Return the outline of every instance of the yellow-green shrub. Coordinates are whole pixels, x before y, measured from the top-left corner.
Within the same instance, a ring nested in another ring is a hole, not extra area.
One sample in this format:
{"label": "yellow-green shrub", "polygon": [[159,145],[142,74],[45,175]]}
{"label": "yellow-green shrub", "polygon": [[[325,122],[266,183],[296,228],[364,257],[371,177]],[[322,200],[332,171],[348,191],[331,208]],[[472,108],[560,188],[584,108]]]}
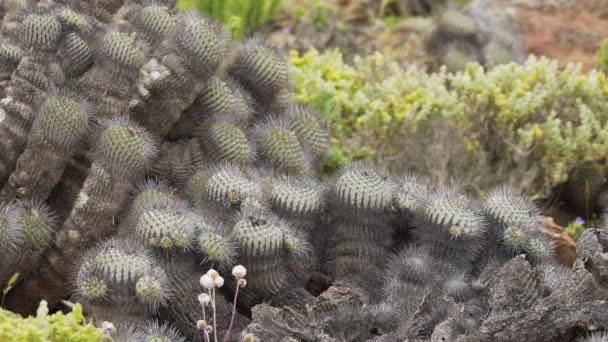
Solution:
{"label": "yellow-green shrub", "polygon": [[60,312],[50,315],[48,313],[47,303],[43,300],[38,309],[36,317],[23,318],[16,314],[6,310],[0,309],[0,341],[23,342],[93,342],[102,341],[104,337],[103,333],[90,323],[85,323],[81,304],[76,304],[70,313],[64,314]]}
{"label": "yellow-green shrub", "polygon": [[599,162],[608,169],[605,157],[608,153],[608,88],[605,75],[599,71],[582,72],[579,65],[570,65],[560,68],[556,62],[543,58],[530,57],[523,65],[513,64],[500,65],[489,70],[472,63],[462,72],[448,73],[444,70],[434,73],[428,73],[415,67],[404,68],[385,61],[379,53],[365,58],[356,58],[352,66],[345,63],[340,52],[332,51],[321,53],[313,50],[302,56],[295,52],[291,54],[292,75],[296,89],[296,101],[314,104],[333,122],[334,153],[351,158],[368,158],[384,164],[393,169],[414,169],[442,184],[447,175],[460,180],[460,185],[483,188],[505,180],[522,185],[535,197],[545,197],[552,187],[567,180],[569,173],[578,165],[592,161]]}
{"label": "yellow-green shrub", "polygon": [[608,69],[608,39],[604,39],[601,43],[597,53],[597,61],[598,65],[597,66],[599,70],[606,72]]}

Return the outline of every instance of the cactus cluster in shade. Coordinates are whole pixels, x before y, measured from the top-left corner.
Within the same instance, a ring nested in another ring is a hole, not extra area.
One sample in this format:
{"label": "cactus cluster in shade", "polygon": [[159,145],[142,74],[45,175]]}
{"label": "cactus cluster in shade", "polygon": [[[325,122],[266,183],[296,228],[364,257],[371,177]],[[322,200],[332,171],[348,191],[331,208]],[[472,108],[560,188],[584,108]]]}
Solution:
{"label": "cactus cluster in shade", "polygon": [[511,62],[521,62],[522,56],[517,38],[506,28],[507,25],[494,18],[484,15],[482,11],[476,10],[474,6],[470,6],[468,10],[446,9],[437,17],[436,26],[427,41],[427,51],[434,56],[434,65],[437,67],[445,65],[448,71],[454,72],[464,69],[467,63],[476,62],[490,67]]}
{"label": "cactus cluster in shade", "polygon": [[[234,340],[277,341],[292,338],[308,341],[385,340],[509,340],[506,334],[526,317],[510,317],[514,324],[500,321],[541,303],[551,310],[592,303],[576,316],[576,327],[558,328],[552,317],[537,318],[554,331],[539,340],[582,335],[584,328],[606,329],[606,318],[593,316],[607,305],[596,301],[606,295],[604,234],[591,231],[582,238],[581,260],[571,273],[554,262],[552,241],[542,232],[539,210],[522,194],[511,188],[496,188],[484,198],[475,198],[456,189],[437,187],[412,174],[396,177],[384,169],[356,161],[322,182],[317,175],[330,143],[326,125],[315,110],[293,104],[287,62],[279,52],[258,36],[235,45],[219,23],[199,14],[175,11],[173,2],[101,0],[93,3],[68,0],[36,4],[29,12],[6,7],[5,19],[19,18],[19,30],[2,29],[7,34],[2,67],[8,69],[0,104],[0,246],[8,255],[0,261],[0,286],[15,273],[21,274],[5,301],[7,308],[28,314],[43,299],[56,308],[66,299],[82,303],[86,315],[96,323],[114,322],[114,341],[202,341],[204,336],[196,327],[202,316],[199,277],[211,268],[217,269],[226,281],[215,300],[217,331],[227,331],[237,282],[228,272],[237,263],[247,268],[247,285],[238,294]],[[268,304],[282,311],[273,324],[263,316]]]}

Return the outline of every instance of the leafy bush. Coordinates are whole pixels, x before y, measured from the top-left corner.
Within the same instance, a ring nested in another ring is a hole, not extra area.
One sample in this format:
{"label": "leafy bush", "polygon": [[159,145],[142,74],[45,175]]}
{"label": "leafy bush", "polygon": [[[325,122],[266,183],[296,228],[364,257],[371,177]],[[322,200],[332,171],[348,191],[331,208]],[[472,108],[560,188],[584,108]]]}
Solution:
{"label": "leafy bush", "polygon": [[44,342],[48,341],[53,342],[79,342],[102,341],[104,334],[90,323],[85,323],[81,304],[74,305],[72,312],[64,315],[61,311],[51,315],[48,314],[47,302],[42,301],[38,309],[36,317],[23,318],[18,315],[6,310],[0,309],[0,341],[29,342]]}
{"label": "leafy bush", "polygon": [[523,65],[506,64],[487,70],[476,64],[469,64],[463,72],[449,73],[442,69],[436,73],[428,73],[416,67],[404,68],[386,61],[379,52],[365,58],[356,57],[353,65],[347,65],[339,51],[320,52],[312,50],[304,55],[291,52],[291,71],[296,89],[296,100],[316,106],[333,124],[333,149],[331,166],[344,165],[348,159],[364,158],[385,164],[392,170],[411,169],[428,176],[435,182],[446,183],[451,178],[470,188],[485,188],[505,179],[522,186],[535,198],[547,196],[553,186],[566,181],[570,172],[585,162],[598,162],[608,171],[605,157],[608,152],[608,91],[605,74],[597,71],[582,72],[579,65],[570,64],[561,69],[556,62],[543,58],[530,57]]}
{"label": "leafy bush", "polygon": [[604,71],[608,70],[608,39],[605,39],[601,44],[597,54],[598,62],[598,69]]}
{"label": "leafy bush", "polygon": [[178,7],[182,9],[197,9],[204,13],[217,19],[228,26],[235,37],[240,38],[249,32],[254,31],[267,22],[274,19],[279,15],[282,3],[282,0],[180,0]]}

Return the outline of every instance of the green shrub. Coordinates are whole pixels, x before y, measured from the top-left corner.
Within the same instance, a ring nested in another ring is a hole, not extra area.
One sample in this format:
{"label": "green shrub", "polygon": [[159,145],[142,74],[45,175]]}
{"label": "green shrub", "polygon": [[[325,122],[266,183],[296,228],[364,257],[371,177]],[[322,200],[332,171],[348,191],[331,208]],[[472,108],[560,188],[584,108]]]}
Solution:
{"label": "green shrub", "polygon": [[185,9],[197,9],[206,14],[217,19],[226,25],[229,30],[236,38],[240,38],[247,34],[256,30],[269,21],[277,18],[280,12],[283,0],[179,0],[178,4],[178,8]]}
{"label": "green shrub", "polygon": [[608,39],[604,39],[601,44],[597,54],[598,62],[598,69],[605,72],[608,70]]}
{"label": "green shrub", "polygon": [[347,65],[339,51],[318,52],[313,50],[302,56],[295,52],[291,52],[291,73],[296,87],[295,100],[316,106],[333,125],[333,156],[341,156],[334,166],[341,166],[349,159],[367,159],[384,164],[393,170],[411,169],[430,177],[434,182],[445,183],[451,178],[459,179],[460,185],[475,189],[492,186],[503,180],[522,186],[535,198],[547,196],[552,187],[567,180],[570,172],[586,162],[598,162],[608,172],[608,88],[604,73],[596,71],[582,72],[579,65],[570,64],[561,69],[556,62],[543,58],[530,57],[523,65],[505,64],[487,70],[476,64],[469,64],[463,72],[449,73],[442,69],[436,73],[428,73],[414,66],[405,68],[388,62],[378,53],[365,58],[356,57],[352,65]]}
{"label": "green shrub", "polygon": [[90,323],[85,322],[82,310],[82,306],[79,304],[74,305],[72,312],[65,314],[58,312],[49,316],[46,301],[42,301],[38,309],[36,317],[23,318],[18,315],[6,310],[0,309],[0,341],[25,342],[87,342],[102,341],[104,337],[103,333]]}

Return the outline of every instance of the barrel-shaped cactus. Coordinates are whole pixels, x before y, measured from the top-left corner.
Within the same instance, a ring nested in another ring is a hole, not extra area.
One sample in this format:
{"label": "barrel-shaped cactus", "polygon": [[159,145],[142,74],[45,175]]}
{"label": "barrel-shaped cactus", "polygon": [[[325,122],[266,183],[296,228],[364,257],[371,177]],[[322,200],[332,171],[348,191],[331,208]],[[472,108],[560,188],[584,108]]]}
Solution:
{"label": "barrel-shaped cactus", "polygon": [[223,59],[229,46],[230,40],[229,36],[221,24],[211,18],[192,13],[188,13],[180,16],[175,36],[176,38],[176,49],[188,58],[188,60],[194,71],[202,75],[209,76],[216,71]]}
{"label": "barrel-shaped cactus", "polygon": [[144,63],[146,59],[146,56],[144,48],[141,42],[136,39],[135,35],[130,35],[117,31],[109,31],[104,37],[99,52],[99,58],[103,60],[104,63],[113,64],[120,67],[131,70],[140,68]]}
{"label": "barrel-shaped cactus", "polygon": [[283,112],[289,107],[290,82],[288,66],[278,50],[262,39],[258,38],[251,38],[244,41],[241,45],[237,54],[236,59],[230,68],[229,73],[243,85],[253,96],[263,114],[268,114],[272,112]]}
{"label": "barrel-shaped cactus", "polygon": [[335,188],[335,195],[339,204],[344,207],[364,211],[381,211],[387,209],[391,204],[395,189],[394,184],[390,177],[386,171],[366,164],[358,162],[347,166],[336,181]]}
{"label": "barrel-shaped cactus", "polygon": [[430,247],[433,255],[441,259],[445,258],[458,267],[470,267],[472,263],[481,252],[483,245],[483,239],[487,228],[486,223],[480,209],[468,195],[447,188],[436,190],[430,193],[417,211],[414,219],[416,227],[413,233],[419,243]]}
{"label": "barrel-shaped cactus", "polygon": [[299,176],[305,175],[309,173],[311,169],[311,163],[309,155],[300,141],[296,133],[290,129],[288,121],[280,118],[270,118],[255,126],[255,136],[254,140],[257,147],[256,152],[258,154],[260,161],[266,163],[278,172]]}
{"label": "barrel-shaped cactus", "polygon": [[135,124],[123,119],[113,119],[105,122],[97,147],[97,157],[100,163],[104,165],[116,173],[128,175],[133,173],[140,174],[146,171],[156,153],[156,148],[153,140],[146,130]]}
{"label": "barrel-shaped cactus", "polygon": [[62,27],[60,22],[56,17],[49,14],[32,14],[25,18],[20,27],[20,36],[23,47],[28,48],[32,48],[44,51],[55,48],[58,41],[62,33]]}

